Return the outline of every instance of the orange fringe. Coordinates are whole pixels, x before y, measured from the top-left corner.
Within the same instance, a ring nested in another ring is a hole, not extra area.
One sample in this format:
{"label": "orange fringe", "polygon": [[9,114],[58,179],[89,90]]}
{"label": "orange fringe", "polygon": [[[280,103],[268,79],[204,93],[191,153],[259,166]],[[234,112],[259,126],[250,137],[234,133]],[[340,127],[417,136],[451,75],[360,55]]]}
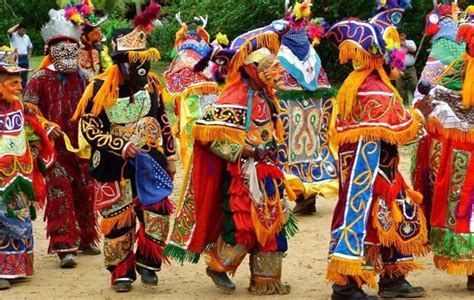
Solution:
{"label": "orange fringe", "polygon": [[192,135],[194,139],[199,141],[204,144],[212,142],[216,140],[221,141],[230,141],[241,145],[245,144],[245,138],[246,134],[245,130],[220,125],[212,126],[205,125],[195,124],[192,129]]}
{"label": "orange fringe", "polygon": [[414,270],[420,270],[424,269],[421,265],[412,261],[402,261],[394,264],[388,265],[384,265],[383,268],[382,274],[387,275],[391,278],[396,277],[406,276],[408,273]]}
{"label": "orange fringe", "polygon": [[134,221],[136,215],[132,205],[130,205],[127,209],[116,216],[115,216],[108,218],[103,218],[100,223],[100,229],[101,233],[105,235],[110,233],[114,228],[118,228],[128,227],[132,225]]}
{"label": "orange fringe", "polygon": [[451,259],[435,255],[434,258],[434,262],[437,269],[443,270],[452,275],[469,276],[474,276],[474,261],[455,261]]}
{"label": "orange fringe", "polygon": [[413,120],[412,125],[401,131],[396,131],[380,127],[358,128],[350,129],[343,132],[336,132],[335,127],[332,131],[331,135],[332,141],[335,145],[339,146],[346,143],[357,143],[362,136],[365,141],[374,140],[376,141],[381,140],[391,144],[402,145],[414,140],[419,133],[420,125],[423,122],[420,116],[414,111],[410,110]]}
{"label": "orange fringe", "polygon": [[366,262],[362,260],[352,260],[331,256],[327,270],[326,279],[331,282],[335,283],[339,285],[347,285],[349,282],[349,276],[353,278],[357,283],[360,288],[363,284],[367,284],[368,286],[373,288],[377,288],[378,286],[375,276],[376,275],[374,270],[364,270],[363,266]]}
{"label": "orange fringe", "polygon": [[49,54],[45,56],[39,66],[38,69],[39,70],[47,68],[48,66],[52,64],[52,61],[50,56]]}
{"label": "orange fringe", "polygon": [[104,80],[103,84],[93,99],[94,104],[93,105],[91,113],[96,116],[98,116],[104,108],[112,106],[118,98],[119,94],[118,91],[119,83],[123,80],[118,65],[114,65],[110,66],[106,71],[94,77],[87,87],[80,101],[72,118],[72,120],[77,120],[80,116],[84,114],[90,100],[92,99],[94,91],[94,80]]}
{"label": "orange fringe", "polygon": [[386,247],[395,247],[401,254],[406,255],[424,256],[428,254],[430,250],[429,246],[427,246],[428,238],[428,234],[425,217],[420,207],[417,207],[417,213],[420,219],[420,233],[415,237],[405,241],[401,239],[397,231],[398,224],[402,221],[402,213],[397,205],[395,201],[393,201],[392,210],[392,216],[394,221],[392,226],[388,232],[383,230],[377,218],[377,213],[379,209],[379,201],[375,201],[373,210],[371,214],[372,216],[374,226],[377,231],[380,244]]}
{"label": "orange fringe", "polygon": [[434,118],[430,117],[426,125],[427,132],[441,135],[447,138],[457,142],[468,143],[474,143],[474,130],[464,131],[459,130],[454,128],[444,128],[440,122]]}

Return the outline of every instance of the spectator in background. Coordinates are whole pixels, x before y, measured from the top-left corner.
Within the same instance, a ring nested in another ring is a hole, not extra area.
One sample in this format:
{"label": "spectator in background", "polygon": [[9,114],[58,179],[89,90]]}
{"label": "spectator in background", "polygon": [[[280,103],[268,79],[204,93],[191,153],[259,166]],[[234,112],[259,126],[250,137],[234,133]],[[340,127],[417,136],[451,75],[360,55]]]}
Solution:
{"label": "spectator in background", "polygon": [[401,47],[407,51],[405,60],[405,64],[406,68],[402,75],[396,82],[396,87],[398,91],[403,99],[404,103],[409,103],[410,99],[413,98],[414,92],[416,88],[418,80],[416,71],[415,66],[415,55],[417,48],[415,42],[411,40],[406,39],[406,32],[402,29],[398,29],[399,35],[400,35]]}
{"label": "spectator in background", "polygon": [[[31,41],[29,37],[26,33],[27,28],[25,24],[21,23],[8,29],[7,33],[10,41],[10,48],[17,51],[18,55],[18,66],[29,70],[29,61],[31,57],[33,47]],[[25,90],[27,82],[28,72],[21,73],[22,83],[21,83],[23,91]]]}

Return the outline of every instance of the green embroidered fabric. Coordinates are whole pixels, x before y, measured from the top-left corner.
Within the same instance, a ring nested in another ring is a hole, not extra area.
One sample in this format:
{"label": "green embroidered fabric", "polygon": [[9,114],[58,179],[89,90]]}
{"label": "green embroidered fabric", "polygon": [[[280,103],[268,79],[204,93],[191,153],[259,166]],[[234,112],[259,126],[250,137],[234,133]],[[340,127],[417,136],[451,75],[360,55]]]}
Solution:
{"label": "green embroidered fabric", "polygon": [[432,227],[430,234],[431,246],[433,251],[435,255],[444,257],[456,261],[474,261],[474,233],[457,233],[448,229]]}
{"label": "green embroidered fabric", "polygon": [[210,148],[211,152],[232,163],[237,161],[239,159],[243,146],[239,144],[235,144],[224,141],[220,141],[216,140],[211,144]]}
{"label": "green embroidered fabric", "polygon": [[119,98],[113,106],[105,109],[107,116],[111,123],[122,124],[134,123],[140,118],[146,116],[149,112],[151,108],[151,100],[149,95],[147,91],[138,91],[134,96],[134,101],[132,104],[130,101],[130,97]]}

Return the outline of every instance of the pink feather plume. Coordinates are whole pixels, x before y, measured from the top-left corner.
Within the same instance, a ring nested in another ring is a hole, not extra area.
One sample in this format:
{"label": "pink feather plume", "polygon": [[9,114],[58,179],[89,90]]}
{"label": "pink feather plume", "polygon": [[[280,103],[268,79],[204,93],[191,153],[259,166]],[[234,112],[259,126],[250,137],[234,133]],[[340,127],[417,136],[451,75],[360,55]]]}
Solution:
{"label": "pink feather plume", "polygon": [[152,2],[147,8],[146,10],[145,10],[134,18],[133,23],[134,27],[141,27],[148,33],[152,31],[154,27],[153,23],[157,19],[161,9],[161,6],[156,3]]}

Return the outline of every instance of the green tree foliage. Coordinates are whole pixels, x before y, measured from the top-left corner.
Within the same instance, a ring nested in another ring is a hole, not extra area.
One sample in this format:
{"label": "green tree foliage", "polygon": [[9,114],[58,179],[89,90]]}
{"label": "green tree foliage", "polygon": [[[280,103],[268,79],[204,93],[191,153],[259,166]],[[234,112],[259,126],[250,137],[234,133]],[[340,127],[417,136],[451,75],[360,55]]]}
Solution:
{"label": "green tree foliage", "polygon": [[[163,26],[155,30],[149,40],[150,44],[161,51],[163,60],[170,60],[170,54],[173,48],[175,33],[179,29],[179,25],[175,18],[175,14],[180,11],[184,22],[196,16],[203,16],[208,15],[209,19],[207,29],[213,38],[218,31],[227,34],[230,40],[247,31],[270,24],[274,20],[281,18],[284,13],[284,0],[157,0],[163,7],[161,19]],[[0,31],[5,32],[11,26],[21,21],[29,26],[28,33],[32,39],[36,54],[41,53],[43,43],[39,33],[42,25],[48,21],[48,12],[50,8],[64,7],[65,3],[78,1],[72,0],[0,0]],[[316,0],[314,4],[312,10],[315,17],[324,17],[330,24],[346,18],[355,17],[366,20],[373,14],[375,7],[375,0]],[[102,26],[103,31],[108,34],[115,28],[129,26],[137,4],[145,4],[148,0],[92,0],[96,8],[104,8],[109,12],[110,18]],[[412,9],[407,10],[402,21],[402,25],[406,30],[409,39],[413,39],[418,45],[423,37],[425,16],[433,9],[432,0],[412,0]],[[333,84],[340,84],[351,70],[350,64],[341,67],[334,47],[323,40],[317,49],[330,79]],[[428,37],[421,51],[417,64],[417,68],[420,73],[425,63],[430,45]],[[460,8],[464,8],[473,0],[459,0]],[[0,43],[8,44],[7,34],[0,34]],[[291,0],[289,4],[293,4],[296,0]]]}
{"label": "green tree foliage", "polygon": [[9,45],[9,41],[6,33],[7,29],[16,24],[22,22],[28,26],[28,33],[33,45],[35,54],[41,54],[43,49],[44,44],[40,34],[40,30],[43,24],[49,20],[48,11],[52,8],[59,8],[54,0],[36,0],[32,1],[3,0],[0,3],[0,14],[3,18],[0,18],[0,45]]}

